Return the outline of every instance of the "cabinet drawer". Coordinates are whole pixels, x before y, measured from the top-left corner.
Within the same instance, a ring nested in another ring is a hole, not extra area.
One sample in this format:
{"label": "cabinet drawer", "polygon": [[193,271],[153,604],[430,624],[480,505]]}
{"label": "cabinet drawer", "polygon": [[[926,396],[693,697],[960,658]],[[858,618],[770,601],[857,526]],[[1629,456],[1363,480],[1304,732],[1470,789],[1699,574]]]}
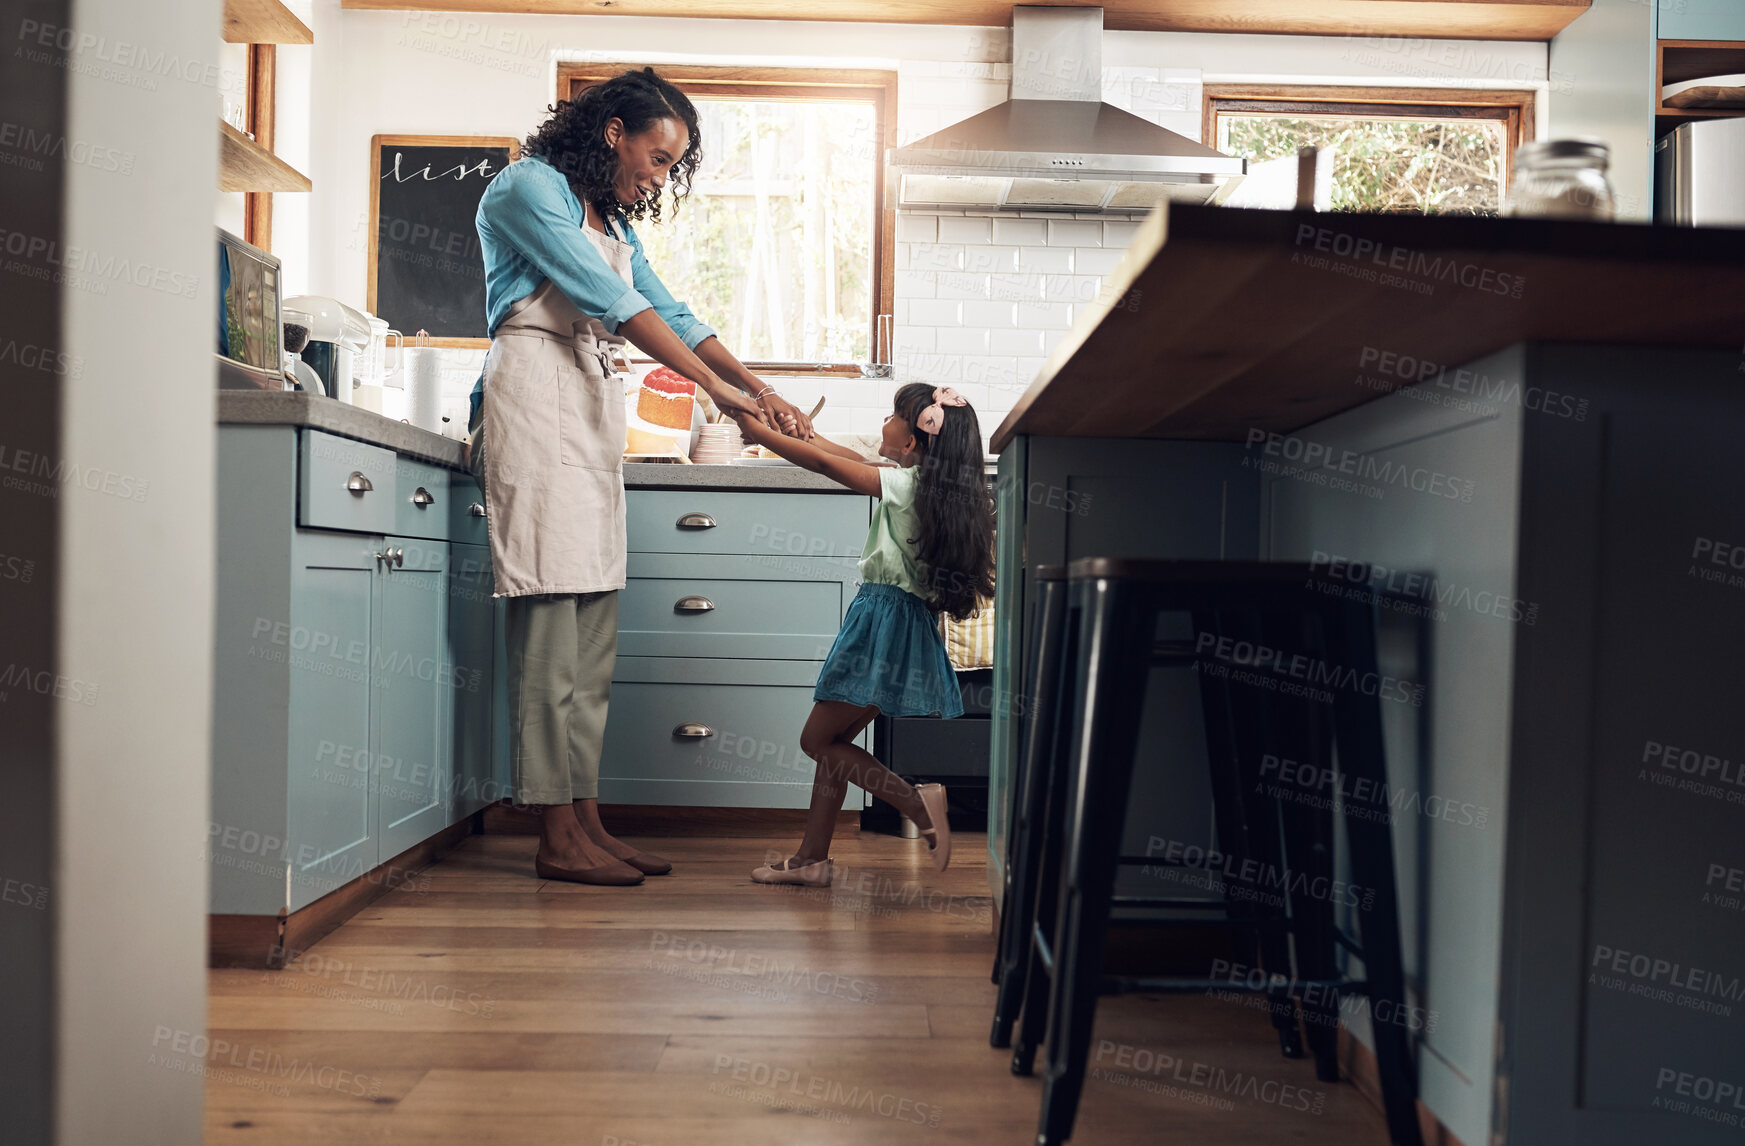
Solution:
{"label": "cabinet drawer", "polygon": [[394,452],[313,430],[303,430],[299,471],[298,522],[305,527],[387,534],[395,532],[396,472]]}
{"label": "cabinet drawer", "polygon": [[445,540],[449,537],[450,471],[431,464],[401,457],[396,467],[395,520],[393,532],[401,536]]}
{"label": "cabinet drawer", "polygon": [[619,654],[625,656],[741,658],[818,661],[824,657],[837,634],[854,587],[844,579],[853,569],[847,558],[773,559],[739,555],[691,556],[638,553],[629,557],[627,585],[619,596]]}
{"label": "cabinet drawer", "polygon": [[703,491],[631,490],[627,496],[628,549],[632,552],[751,554],[791,557],[859,556],[865,543],[869,518],[869,499],[861,495]]}
{"label": "cabinet drawer", "polygon": [[[807,807],[815,765],[799,748],[800,732],[813,704],[811,696],[819,667],[815,662],[674,660],[620,657],[613,685],[601,767],[601,800],[610,802],[727,807]],[[860,791],[851,787],[843,806],[859,808]]]}
{"label": "cabinet drawer", "polygon": [[485,545],[489,542],[485,512],[485,499],[476,481],[470,474],[449,471],[449,492],[447,501],[449,538],[454,541],[468,544]]}

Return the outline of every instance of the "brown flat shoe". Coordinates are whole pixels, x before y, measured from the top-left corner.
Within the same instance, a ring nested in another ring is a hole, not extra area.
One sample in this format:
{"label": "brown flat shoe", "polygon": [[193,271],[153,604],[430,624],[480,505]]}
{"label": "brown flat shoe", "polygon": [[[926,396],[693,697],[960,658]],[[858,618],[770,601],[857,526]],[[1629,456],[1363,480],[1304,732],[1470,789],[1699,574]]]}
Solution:
{"label": "brown flat shoe", "polygon": [[622,861],[646,875],[662,875],[669,874],[672,870],[671,862],[662,857],[649,853],[643,853],[639,851],[632,856],[627,858]]}
{"label": "brown flat shoe", "polygon": [[589,869],[569,869],[551,863],[542,858],[536,857],[536,873],[539,878],[560,880],[597,886],[633,886],[643,882],[644,876],[642,872],[620,861]]}

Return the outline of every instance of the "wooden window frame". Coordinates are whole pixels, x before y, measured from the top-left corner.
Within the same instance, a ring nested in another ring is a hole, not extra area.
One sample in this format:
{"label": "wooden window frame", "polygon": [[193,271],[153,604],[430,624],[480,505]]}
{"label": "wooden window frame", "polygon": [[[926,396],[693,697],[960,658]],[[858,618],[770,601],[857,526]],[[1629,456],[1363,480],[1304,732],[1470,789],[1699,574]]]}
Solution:
{"label": "wooden window frame", "polygon": [[1202,141],[1208,146],[1217,147],[1218,115],[1263,113],[1267,115],[1324,118],[1481,119],[1502,122],[1506,131],[1502,189],[1505,194],[1512,181],[1516,147],[1534,138],[1536,92],[1522,89],[1474,89],[1307,85],[1208,84],[1203,88]]}
{"label": "wooden window frame", "polygon": [[[269,152],[274,150],[276,99],[276,45],[271,43],[250,43],[248,47],[248,65],[246,121],[254,140]],[[273,196],[271,192],[246,192],[244,200],[244,240],[266,251],[271,252]]]}
{"label": "wooden window frame", "polygon": [[[877,356],[878,315],[894,313],[895,247],[895,208],[886,188],[884,150],[893,145],[897,104],[897,73],[872,69],[835,69],[663,64],[655,66],[658,73],[688,94],[703,96],[730,96],[745,99],[804,102],[833,97],[863,99],[873,103],[875,122],[872,306],[869,321],[869,358]],[[580,89],[642,66],[634,63],[599,63],[559,62],[557,70],[557,99],[569,99]],[[795,362],[746,362],[747,367],[761,374],[780,375],[858,374],[859,364],[811,364]]]}

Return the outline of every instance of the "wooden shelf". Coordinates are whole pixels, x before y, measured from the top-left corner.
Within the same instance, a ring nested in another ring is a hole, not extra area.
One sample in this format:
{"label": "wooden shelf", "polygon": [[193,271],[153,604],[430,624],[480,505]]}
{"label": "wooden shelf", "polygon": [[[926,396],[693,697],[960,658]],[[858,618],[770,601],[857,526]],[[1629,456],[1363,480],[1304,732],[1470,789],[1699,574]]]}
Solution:
{"label": "wooden shelf", "polygon": [[[1072,6],[1101,6],[1107,30],[1393,36],[1534,41],[1548,40],[1589,9],[1590,0],[1220,0],[1052,0]],[[827,3],[763,0],[341,0],[346,9],[763,19],[814,20],[1008,27],[1013,0],[831,0]]]}
{"label": "wooden shelf", "polygon": [[308,192],[313,188],[309,179],[237,129],[220,119],[220,145],[219,190],[253,192]]}
{"label": "wooden shelf", "polygon": [[1412,374],[1376,368],[1374,354],[1396,354],[1451,371],[1518,342],[1568,342],[1718,349],[1739,356],[1739,298],[1745,295],[1745,229],[1669,227],[1527,219],[1270,211],[1167,203],[1147,217],[1096,304],[1090,304],[991,439],[996,453],[1017,434],[1242,441],[1256,431],[1291,432],[1403,386]]}
{"label": "wooden shelf", "polygon": [[1745,108],[1697,108],[1669,106],[1662,102],[1661,94],[1667,85],[1714,75],[1745,73],[1745,41],[1688,41],[1662,40],[1657,43],[1656,74],[1654,97],[1657,136],[1685,121],[1695,119],[1745,116]]}
{"label": "wooden shelf", "polygon": [[313,44],[312,31],[279,0],[225,0],[223,38],[229,43],[262,44],[268,43]]}

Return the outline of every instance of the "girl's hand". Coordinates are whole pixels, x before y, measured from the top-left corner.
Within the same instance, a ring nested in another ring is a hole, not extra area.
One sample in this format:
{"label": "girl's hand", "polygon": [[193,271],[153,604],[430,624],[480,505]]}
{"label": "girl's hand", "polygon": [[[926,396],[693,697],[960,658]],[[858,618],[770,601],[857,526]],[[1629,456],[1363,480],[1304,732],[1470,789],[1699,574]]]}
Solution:
{"label": "girl's hand", "polygon": [[749,443],[762,445],[780,435],[757,417],[743,412],[735,412],[733,416],[740,428],[743,439]]}
{"label": "girl's hand", "polygon": [[771,425],[789,436],[805,440],[811,439],[815,432],[810,418],[777,394],[770,392],[759,401]]}

